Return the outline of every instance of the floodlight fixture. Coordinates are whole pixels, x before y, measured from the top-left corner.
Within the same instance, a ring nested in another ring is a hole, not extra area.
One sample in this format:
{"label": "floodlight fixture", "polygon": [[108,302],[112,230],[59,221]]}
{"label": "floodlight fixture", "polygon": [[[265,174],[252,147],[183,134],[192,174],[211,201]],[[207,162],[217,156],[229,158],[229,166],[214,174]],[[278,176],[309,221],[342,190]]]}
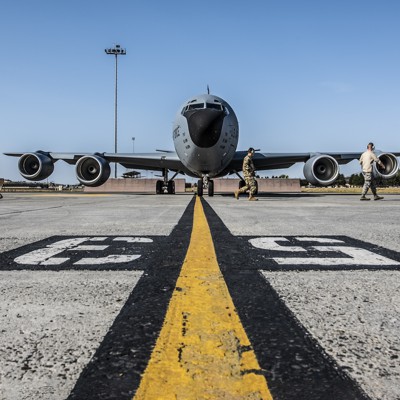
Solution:
{"label": "floodlight fixture", "polygon": [[106,54],[115,55],[125,55],[126,53],[126,49],[122,48],[121,47],[121,46],[117,44],[114,48],[111,48],[105,49]]}

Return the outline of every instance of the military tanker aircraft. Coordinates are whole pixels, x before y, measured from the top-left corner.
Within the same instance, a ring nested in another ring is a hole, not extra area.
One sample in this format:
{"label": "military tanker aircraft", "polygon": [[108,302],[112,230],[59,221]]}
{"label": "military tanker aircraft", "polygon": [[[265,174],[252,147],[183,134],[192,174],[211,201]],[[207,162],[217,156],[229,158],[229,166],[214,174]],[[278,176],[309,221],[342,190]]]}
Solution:
{"label": "military tanker aircraft", "polygon": [[[157,194],[167,193],[175,194],[174,179],[179,173],[198,178],[197,193],[200,197],[206,189],[210,197],[214,195],[213,178],[221,177],[230,174],[237,174],[241,179],[238,186],[243,186],[244,182],[240,174],[243,160],[248,151],[237,151],[239,132],[238,120],[232,107],[222,98],[206,93],[189,99],[179,109],[174,122],[172,134],[175,151],[159,151],[152,153],[115,153],[97,152],[92,154],[84,153],[65,153],[39,150],[27,153],[4,153],[5,155],[19,157],[18,166],[20,173],[25,179],[36,181],[48,178],[53,173],[55,161],[61,160],[75,166],[76,176],[80,183],[87,186],[100,186],[108,180],[111,171],[110,163],[118,163],[127,168],[161,171],[163,179],[156,182],[155,190]],[[256,171],[288,168],[298,162],[304,162],[304,176],[311,184],[323,186],[331,185],[337,178],[340,166],[360,157],[361,153],[312,152],[308,153],[268,153],[256,152],[253,158]],[[380,169],[374,164],[374,175],[386,179],[393,177],[398,169],[398,153],[376,152],[386,168]],[[175,173],[169,179],[169,172]]]}

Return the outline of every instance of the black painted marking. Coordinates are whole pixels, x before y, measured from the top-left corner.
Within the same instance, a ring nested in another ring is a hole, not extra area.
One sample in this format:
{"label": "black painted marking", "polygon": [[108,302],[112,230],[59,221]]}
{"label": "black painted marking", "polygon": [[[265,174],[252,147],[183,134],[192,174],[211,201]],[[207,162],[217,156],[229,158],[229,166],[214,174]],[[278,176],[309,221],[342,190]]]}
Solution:
{"label": "black painted marking", "polygon": [[151,356],[151,352],[160,333],[168,305],[183,263],[188,248],[193,220],[194,200],[192,200],[170,236],[159,241],[155,252],[150,255],[145,273],[137,284],[99,347],[79,378],[68,399],[91,400],[106,399],[131,400],[139,385],[141,377]]}
{"label": "black painted marking", "polygon": [[[0,254],[0,270],[49,270],[53,271],[70,270],[146,270],[153,259],[154,255],[167,239],[165,237],[155,236],[139,236],[147,239],[152,239],[151,243],[131,243],[124,241],[113,240],[122,236],[103,236],[104,240],[100,241],[96,240],[90,240],[93,236],[53,236],[46,239],[6,252]],[[102,245],[109,246],[103,250],[79,250],[75,248],[67,249],[55,255],[54,258],[68,258],[68,260],[60,264],[42,265],[38,265],[27,263],[17,263],[18,258],[38,250],[47,248],[65,240],[83,238],[88,237],[89,239],[81,243],[82,246]],[[126,262],[98,264],[74,264],[85,258],[95,258],[106,257],[110,255],[141,255],[138,259]],[[101,236],[94,236],[100,238]]]}
{"label": "black painted marking", "polygon": [[[270,271],[282,271],[295,270],[299,271],[316,270],[396,270],[400,270],[400,265],[386,265],[383,263],[380,265],[371,265],[346,263],[349,257],[339,251],[337,252],[316,250],[312,247],[319,246],[322,250],[323,246],[336,247],[346,246],[351,248],[368,250],[369,252],[383,256],[389,259],[400,263],[400,253],[383,247],[366,242],[346,236],[318,236],[318,238],[335,239],[343,243],[318,243],[311,239],[316,237],[314,236],[295,235],[297,236],[282,236],[282,239],[287,239],[287,241],[277,242],[282,246],[282,251],[278,250],[267,250],[257,248],[250,244],[251,239],[259,238],[261,236],[238,236],[237,238],[243,240],[242,246],[249,255],[251,253],[252,264],[248,264],[247,268],[252,269]],[[291,257],[310,258],[342,258],[343,262],[339,265],[295,264],[282,265],[277,263],[272,258],[283,257],[290,259]],[[307,253],[299,252],[292,252],[283,250],[287,246],[292,246],[301,247],[307,250]],[[301,241],[295,238],[301,238]]]}
{"label": "black painted marking", "polygon": [[242,323],[251,342],[261,367],[264,371],[273,398],[289,400],[365,400],[369,398],[366,394],[331,357],[327,355],[318,343],[299,322],[267,281],[256,270],[260,270],[260,264],[253,247],[245,240],[233,236],[207,202],[203,198],[203,204],[213,238],[219,264]]}

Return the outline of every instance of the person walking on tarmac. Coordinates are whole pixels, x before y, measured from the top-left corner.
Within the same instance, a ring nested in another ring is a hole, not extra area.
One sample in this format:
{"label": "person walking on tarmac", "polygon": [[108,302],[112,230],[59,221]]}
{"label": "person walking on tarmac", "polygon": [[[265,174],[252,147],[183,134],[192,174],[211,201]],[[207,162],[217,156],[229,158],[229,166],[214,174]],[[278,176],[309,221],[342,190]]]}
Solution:
{"label": "person walking on tarmac", "polygon": [[375,146],[371,141],[367,146],[367,150],[360,156],[359,162],[361,165],[364,178],[364,184],[360,200],[371,200],[365,196],[370,188],[375,200],[381,200],[384,198],[377,195],[375,179],[372,170],[372,165],[375,161],[380,167],[384,169],[385,167],[384,165],[374,153]]}
{"label": "person walking on tarmac", "polygon": [[254,148],[250,147],[247,154],[244,159],[242,168],[245,181],[246,185],[237,191],[234,192],[234,196],[238,201],[240,193],[244,193],[249,190],[249,201],[258,201],[258,198],[254,197],[257,190],[256,182],[255,177],[255,169],[254,164],[252,159],[255,151]]}

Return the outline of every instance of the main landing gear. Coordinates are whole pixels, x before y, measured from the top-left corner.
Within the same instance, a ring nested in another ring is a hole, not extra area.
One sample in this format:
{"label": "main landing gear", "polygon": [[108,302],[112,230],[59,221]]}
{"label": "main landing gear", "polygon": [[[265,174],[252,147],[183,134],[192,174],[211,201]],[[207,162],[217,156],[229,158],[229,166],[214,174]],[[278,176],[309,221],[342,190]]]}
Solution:
{"label": "main landing gear", "polygon": [[175,182],[171,180],[166,183],[164,181],[160,180],[159,179],[156,183],[156,194],[166,194],[164,193],[171,194],[175,194]]}
{"label": "main landing gear", "polygon": [[171,194],[175,194],[175,183],[173,179],[177,176],[179,172],[176,172],[174,176],[169,180],[168,177],[168,171],[167,169],[163,169],[163,180],[157,180],[156,185],[156,194],[166,194],[164,193]]}
{"label": "main landing gear", "polygon": [[209,177],[202,177],[204,178],[198,180],[197,185],[197,194],[199,197],[203,196],[203,193],[204,189],[208,191],[208,196],[210,197],[214,196],[214,181],[209,179],[207,178]]}

